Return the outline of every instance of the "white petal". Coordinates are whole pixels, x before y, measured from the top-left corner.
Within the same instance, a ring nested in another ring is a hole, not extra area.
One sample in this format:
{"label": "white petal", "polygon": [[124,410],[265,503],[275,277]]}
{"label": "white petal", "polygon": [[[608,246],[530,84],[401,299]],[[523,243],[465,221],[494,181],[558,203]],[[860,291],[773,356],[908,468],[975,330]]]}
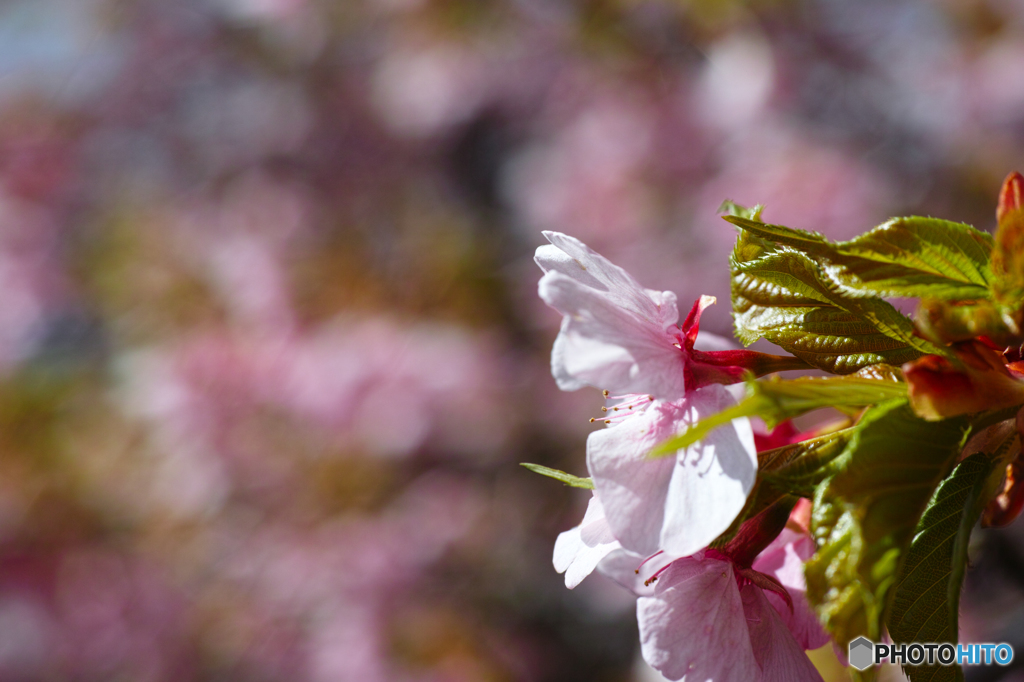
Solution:
{"label": "white petal", "polygon": [[[757,468],[757,458],[752,429],[748,419],[743,417],[715,430],[701,441],[678,455],[667,494],[664,522],[659,547],[669,553],[685,556],[704,548],[729,527],[743,507],[755,481]],[[733,397],[721,385],[711,385],[689,394],[687,400],[690,411],[688,423],[715,413],[735,404]]]}
{"label": "white petal", "polygon": [[678,680],[684,677],[693,682],[742,680],[757,681],[759,669],[751,649],[743,605],[731,565],[727,562],[712,560],[681,559],[670,566],[659,578],[654,596],[639,598],[637,609],[643,658],[669,680]]}
{"label": "white petal", "polygon": [[761,669],[760,682],[821,682],[821,677],[804,652],[803,648],[794,638],[761,589],[753,585],[747,585],[741,590],[743,607],[749,626],[750,645]]}
{"label": "white petal", "polygon": [[666,499],[675,461],[671,458],[652,459],[647,456],[654,445],[674,434],[678,409],[674,404],[656,401],[642,414],[632,416],[612,428],[601,429],[591,433],[587,442],[587,460],[588,468],[604,506],[606,516],[613,532],[625,548],[643,556],[649,556],[660,549],[659,544],[664,519]]}
{"label": "white petal", "polygon": [[603,506],[595,493],[589,502],[588,508],[580,527],[582,540],[589,548],[607,544],[618,543],[606,519]]}
{"label": "white petal", "polygon": [[675,327],[679,317],[675,294],[645,289],[624,270],[591,250],[581,242],[562,233],[544,232],[551,244],[537,248],[535,260],[544,272],[539,287],[540,297],[566,317],[552,355],[552,371],[561,389],[574,390],[586,384],[620,393],[649,393],[664,398],[682,397],[684,391],[682,350],[673,347],[677,332]]}
{"label": "white petal", "polygon": [[595,277],[587,267],[553,244],[547,244],[537,248],[534,259],[543,272],[557,271],[587,286],[603,291],[608,291],[608,285]]}
{"label": "white petal", "polygon": [[730,525],[743,506],[756,477],[757,459],[749,420],[740,419],[711,433],[707,438],[673,457],[653,459],[647,456],[654,446],[682,431],[699,418],[718,411],[735,402],[723,387],[713,385],[692,393],[682,400],[671,402],[655,401],[643,414],[630,417],[617,426],[591,433],[587,445],[587,463],[613,532],[625,548],[647,557],[660,549],[673,556],[688,556],[705,547]]}
{"label": "white petal", "polygon": [[560,573],[565,572],[566,587],[572,589],[591,573],[601,560],[611,552],[621,548],[608,526],[599,499],[595,496],[590,499],[587,511],[580,526],[560,534],[555,543],[553,558],[554,567]]}
{"label": "white petal", "polygon": [[579,538],[579,528],[561,533],[555,543],[554,559],[556,567],[565,566],[557,570],[565,573],[565,583],[567,588],[573,589],[584,579],[592,573],[602,559],[611,552],[620,547],[617,542],[590,547],[581,542]]}
{"label": "white petal", "polygon": [[560,390],[567,391],[574,391],[589,385],[568,371],[566,364],[567,352],[571,354],[574,350],[566,346],[569,332],[565,331],[570,323],[570,318],[564,317],[562,324],[562,329],[554,341],[551,358],[551,371]]}
{"label": "white petal", "polygon": [[564,573],[580,553],[586,548],[582,541],[580,528],[578,526],[560,533],[554,545],[553,560],[553,566],[558,573]]}
{"label": "white petal", "polygon": [[[605,294],[618,305],[629,311],[652,320],[663,316],[658,304],[667,302],[652,300],[650,295],[628,272],[612,263],[575,238],[556,232],[543,232],[544,235],[562,255],[557,255],[551,248],[539,247],[534,259],[545,272],[559,272],[583,285]],[[678,311],[674,316],[668,324],[675,324],[678,320]],[[672,300],[674,306],[674,294],[669,294]]]}
{"label": "white petal", "polygon": [[[637,572],[645,558],[621,548],[610,553],[598,563],[597,569],[600,573],[610,578],[637,596],[650,596],[656,588],[656,583],[645,585],[645,581],[652,574],[652,570]],[[663,567],[664,563],[659,563],[658,568]],[[643,568],[647,568],[647,564],[643,564]]]}
{"label": "white petal", "polygon": [[565,316],[558,340],[559,347],[552,357],[553,372],[556,378],[564,377],[618,393],[648,393],[665,398],[682,396],[685,389],[683,377],[684,357],[681,350],[673,346],[673,334],[670,330],[676,317],[674,296],[665,291],[660,309],[647,294],[642,295],[651,308],[643,315],[629,309],[609,294],[583,284],[557,271],[550,271],[542,277],[539,284],[539,294],[542,299]]}

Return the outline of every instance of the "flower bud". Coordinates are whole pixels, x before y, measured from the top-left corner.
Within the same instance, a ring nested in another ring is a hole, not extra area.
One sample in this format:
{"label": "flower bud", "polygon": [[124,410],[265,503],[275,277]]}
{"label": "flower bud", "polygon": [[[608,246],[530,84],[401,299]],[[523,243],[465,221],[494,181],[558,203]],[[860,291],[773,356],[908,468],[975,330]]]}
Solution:
{"label": "flower bud", "polygon": [[987,506],[983,512],[981,522],[983,527],[1002,527],[1007,525],[1017,518],[1024,506],[1024,463],[1019,456],[1006,466],[1005,477],[1000,491]]}
{"label": "flower bud", "polygon": [[1024,402],[1024,380],[1007,366],[1002,355],[979,341],[969,341],[951,345],[960,363],[955,363],[941,356],[929,355],[905,364],[902,369],[907,382],[911,406],[919,416],[933,421],[964,414],[1007,407]]}
{"label": "flower bud", "polygon": [[1002,223],[1011,212],[1019,210],[1024,206],[1024,176],[1015,171],[1008,175],[1003,184],[1000,193],[996,212],[997,222]]}
{"label": "flower bud", "polygon": [[778,537],[789,521],[792,510],[797,500],[791,497],[781,499],[757,515],[743,522],[735,536],[719,551],[741,568],[749,568],[758,555]]}

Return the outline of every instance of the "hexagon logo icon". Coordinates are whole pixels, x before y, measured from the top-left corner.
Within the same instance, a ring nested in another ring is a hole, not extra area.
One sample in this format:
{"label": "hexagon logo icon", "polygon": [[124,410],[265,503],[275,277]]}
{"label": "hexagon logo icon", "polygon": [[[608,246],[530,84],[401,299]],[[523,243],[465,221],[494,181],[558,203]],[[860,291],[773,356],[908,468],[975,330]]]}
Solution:
{"label": "hexagon logo icon", "polygon": [[874,651],[874,644],[863,636],[849,642],[848,657],[850,665],[860,671],[862,671],[873,665]]}

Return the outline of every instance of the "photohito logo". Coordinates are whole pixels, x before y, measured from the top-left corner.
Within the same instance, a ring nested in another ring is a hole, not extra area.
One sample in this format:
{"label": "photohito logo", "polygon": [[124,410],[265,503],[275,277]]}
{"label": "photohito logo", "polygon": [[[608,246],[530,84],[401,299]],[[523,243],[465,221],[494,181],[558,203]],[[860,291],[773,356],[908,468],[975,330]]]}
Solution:
{"label": "photohito logo", "polygon": [[923,664],[949,666],[957,664],[964,665],[989,665],[994,664],[1005,666],[1012,662],[1014,655],[1013,647],[1005,643],[964,644],[936,643],[885,644],[872,642],[863,636],[849,642],[848,655],[850,665],[860,671],[887,660],[894,664],[918,666]]}

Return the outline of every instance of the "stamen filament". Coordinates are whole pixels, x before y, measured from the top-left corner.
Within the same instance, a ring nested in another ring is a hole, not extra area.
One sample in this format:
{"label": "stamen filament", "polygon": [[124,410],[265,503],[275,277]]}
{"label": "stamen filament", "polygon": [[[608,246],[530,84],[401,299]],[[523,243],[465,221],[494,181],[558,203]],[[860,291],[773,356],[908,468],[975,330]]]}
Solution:
{"label": "stamen filament", "polygon": [[622,402],[612,406],[602,406],[601,411],[606,414],[611,412],[616,414],[608,418],[590,418],[590,423],[601,421],[607,424],[622,420],[638,411],[645,409],[649,403],[655,400],[654,396],[650,395],[627,394],[616,396],[611,396],[609,391],[605,390],[601,392],[607,400],[618,400]]}

